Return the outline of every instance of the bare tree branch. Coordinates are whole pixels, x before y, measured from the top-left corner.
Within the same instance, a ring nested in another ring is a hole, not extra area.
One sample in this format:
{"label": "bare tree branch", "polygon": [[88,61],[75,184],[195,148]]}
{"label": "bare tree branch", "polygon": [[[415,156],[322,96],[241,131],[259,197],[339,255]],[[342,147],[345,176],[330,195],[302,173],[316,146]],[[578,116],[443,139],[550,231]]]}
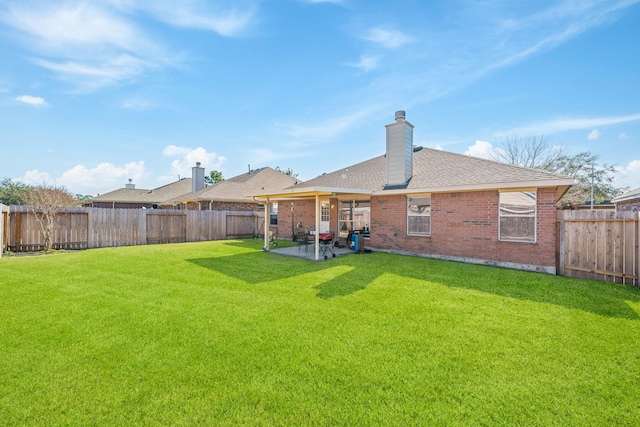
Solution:
{"label": "bare tree branch", "polygon": [[26,196],[26,202],[30,207],[36,218],[40,226],[45,245],[45,250],[51,250],[53,242],[52,241],[54,230],[54,222],[62,207],[77,205],[77,202],[72,194],[68,192],[65,188],[53,185],[41,184],[33,188]]}
{"label": "bare tree branch", "polygon": [[565,147],[559,146],[552,146],[550,143],[550,138],[544,135],[538,136],[522,136],[514,133],[504,137],[496,143],[490,155],[492,159],[500,162],[532,168],[541,169],[546,169],[564,155],[565,151]]}
{"label": "bare tree branch", "polygon": [[598,164],[599,156],[588,152],[582,152],[572,156],[565,154],[565,147],[551,146],[549,137],[543,136],[531,136],[523,137],[514,133],[505,137],[494,145],[491,155],[492,159],[505,163],[546,170],[575,178],[575,183],[557,204],[561,206],[579,205],[590,199],[592,182],[594,189],[594,202],[598,203],[616,196],[624,190],[613,185],[614,177],[616,170],[615,165]]}

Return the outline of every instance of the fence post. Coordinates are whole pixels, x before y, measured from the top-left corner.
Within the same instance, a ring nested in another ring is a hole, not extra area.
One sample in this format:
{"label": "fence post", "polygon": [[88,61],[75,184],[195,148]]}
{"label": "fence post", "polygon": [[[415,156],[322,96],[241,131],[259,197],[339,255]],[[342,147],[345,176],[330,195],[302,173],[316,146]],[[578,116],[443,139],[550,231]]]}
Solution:
{"label": "fence post", "polygon": [[557,275],[565,276],[564,265],[565,267],[565,216],[564,211],[560,211],[562,217],[559,222],[558,233],[558,258]]}
{"label": "fence post", "polygon": [[640,209],[637,213],[636,231],[635,248],[636,255],[635,270],[636,282],[636,286],[640,286]]}
{"label": "fence post", "polygon": [[7,236],[9,227],[8,226],[9,207],[3,204],[0,204],[0,258],[1,258],[6,246],[8,242]]}

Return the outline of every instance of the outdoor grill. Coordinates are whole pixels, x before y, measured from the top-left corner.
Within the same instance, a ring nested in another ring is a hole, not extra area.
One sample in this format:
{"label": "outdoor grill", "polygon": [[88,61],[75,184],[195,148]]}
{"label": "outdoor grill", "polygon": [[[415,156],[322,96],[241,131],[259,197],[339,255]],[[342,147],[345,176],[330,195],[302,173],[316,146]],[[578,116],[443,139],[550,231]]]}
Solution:
{"label": "outdoor grill", "polygon": [[324,257],[325,260],[328,259],[328,252],[334,257],[336,256],[332,248],[333,244],[333,233],[319,233],[318,238],[320,246],[319,247],[320,251]]}

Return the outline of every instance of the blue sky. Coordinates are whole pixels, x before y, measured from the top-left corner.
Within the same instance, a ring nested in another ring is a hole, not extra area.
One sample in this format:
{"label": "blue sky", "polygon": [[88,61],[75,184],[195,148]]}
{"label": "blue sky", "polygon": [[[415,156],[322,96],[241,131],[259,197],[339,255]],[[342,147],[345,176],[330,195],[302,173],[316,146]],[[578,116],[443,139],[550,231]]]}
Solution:
{"label": "blue sky", "polygon": [[599,155],[602,163],[617,164],[616,185],[640,188],[640,0],[542,0],[528,3],[497,0],[396,1],[346,0],[246,0],[212,1],[112,0],[74,1],[4,0],[0,8],[0,177],[31,183],[47,182],[65,186],[73,193],[94,195],[120,188],[131,178],[138,188],[154,188],[190,175],[196,161],[229,177],[263,166],[292,168],[302,181],[384,153],[385,125],[394,121],[394,112],[403,108],[414,127],[414,144],[487,158],[489,149],[507,135],[547,136],[553,145],[563,145],[571,155],[585,150]]}

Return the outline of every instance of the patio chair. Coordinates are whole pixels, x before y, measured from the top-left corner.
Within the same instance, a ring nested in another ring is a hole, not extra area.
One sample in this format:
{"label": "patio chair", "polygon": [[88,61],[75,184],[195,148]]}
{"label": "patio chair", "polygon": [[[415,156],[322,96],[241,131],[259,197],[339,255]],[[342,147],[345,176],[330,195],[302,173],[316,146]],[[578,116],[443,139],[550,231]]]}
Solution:
{"label": "patio chair", "polygon": [[271,245],[276,246],[278,245],[277,236],[277,234],[272,231],[269,231],[269,240],[268,240]]}
{"label": "patio chair", "polygon": [[300,231],[296,233],[296,239],[298,243],[298,252],[300,251],[300,247],[304,245],[306,253],[308,250],[308,245],[310,242],[310,237],[307,233],[303,231]]}

